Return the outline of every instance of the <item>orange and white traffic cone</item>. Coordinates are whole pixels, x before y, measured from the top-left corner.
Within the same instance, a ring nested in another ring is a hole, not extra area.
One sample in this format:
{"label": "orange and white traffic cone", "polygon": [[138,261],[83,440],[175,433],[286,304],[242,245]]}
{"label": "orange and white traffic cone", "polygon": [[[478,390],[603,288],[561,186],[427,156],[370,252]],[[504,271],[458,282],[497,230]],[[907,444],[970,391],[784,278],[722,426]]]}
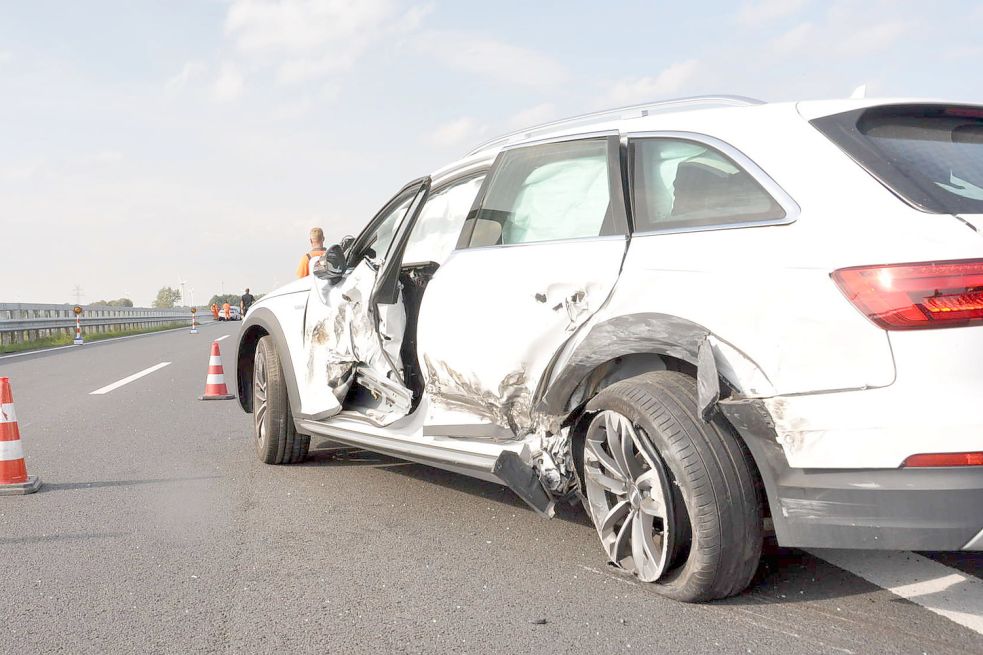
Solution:
{"label": "orange and white traffic cone", "polygon": [[38,477],[28,475],[24,458],[9,380],[7,377],[0,377],[0,496],[9,495],[20,495],[34,493],[40,488],[41,482]]}
{"label": "orange and white traffic cone", "polygon": [[210,355],[204,395],[200,396],[198,400],[222,400],[236,398],[229,392],[224,379],[224,371],[222,363],[219,345],[217,341],[213,341]]}

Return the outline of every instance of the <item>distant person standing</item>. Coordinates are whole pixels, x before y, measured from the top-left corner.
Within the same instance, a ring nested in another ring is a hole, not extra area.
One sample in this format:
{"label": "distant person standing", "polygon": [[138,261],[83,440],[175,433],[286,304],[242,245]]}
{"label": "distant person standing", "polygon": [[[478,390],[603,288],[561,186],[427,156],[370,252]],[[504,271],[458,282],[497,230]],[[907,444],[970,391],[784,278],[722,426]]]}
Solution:
{"label": "distant person standing", "polygon": [[219,320],[219,308],[217,304],[213,302],[210,308],[210,309],[213,315],[214,320],[217,321]]}
{"label": "distant person standing", "polygon": [[230,320],[231,306],[229,302],[224,302],[222,307],[224,315],[224,320],[228,321]]}
{"label": "distant person standing", "polygon": [[240,309],[243,317],[245,317],[250,307],[253,303],[255,299],[253,295],[250,292],[249,288],[245,288],[245,293],[241,296],[240,303]]}
{"label": "distant person standing", "polygon": [[297,268],[296,274],[299,279],[310,275],[310,261],[324,254],[326,250],[324,247],[324,237],[323,230],[319,227],[315,227],[310,230],[310,240],[311,250],[303,255]]}

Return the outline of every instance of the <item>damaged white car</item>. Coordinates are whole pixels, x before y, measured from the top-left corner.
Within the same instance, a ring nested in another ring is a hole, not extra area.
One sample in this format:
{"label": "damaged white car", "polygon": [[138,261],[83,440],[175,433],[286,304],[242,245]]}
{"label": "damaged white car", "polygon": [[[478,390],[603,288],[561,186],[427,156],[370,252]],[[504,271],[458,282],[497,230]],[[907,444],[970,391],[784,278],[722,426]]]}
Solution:
{"label": "damaged white car", "polygon": [[609,560],[673,599],[701,601],[740,593],[757,569],[766,520],[785,546],[937,550],[983,550],[983,368],[983,107],[924,101],[858,100],[766,104],[737,97],[679,100],[579,117],[505,136],[397,192],[358,237],[331,247],[309,276],[269,294],[252,307],[240,333],[236,360],[239,403],[255,417],[255,442],[261,461],[277,465],[303,460],[312,435],[505,484],[545,517],[562,501],[583,501]]}

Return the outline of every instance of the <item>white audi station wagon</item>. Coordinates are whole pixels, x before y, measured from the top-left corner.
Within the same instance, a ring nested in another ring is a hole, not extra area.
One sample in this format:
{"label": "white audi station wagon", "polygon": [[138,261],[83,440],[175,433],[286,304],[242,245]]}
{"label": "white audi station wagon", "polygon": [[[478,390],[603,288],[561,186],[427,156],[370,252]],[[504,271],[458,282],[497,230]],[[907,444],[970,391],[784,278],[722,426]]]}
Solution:
{"label": "white audi station wagon", "polygon": [[547,518],[557,502],[583,502],[609,561],[673,599],[703,602],[745,590],[758,565],[766,525],[783,546],[874,549],[983,550],[983,130],[983,107],[937,101],[869,99],[768,103],[733,97],[700,97],[602,112],[524,130],[482,145],[462,159],[400,189],[357,236],[330,247],[308,275],[254,303],[240,331],[235,374],[241,407],[254,415],[257,455],[268,464],[290,464],[305,458],[312,435],[506,485]]}

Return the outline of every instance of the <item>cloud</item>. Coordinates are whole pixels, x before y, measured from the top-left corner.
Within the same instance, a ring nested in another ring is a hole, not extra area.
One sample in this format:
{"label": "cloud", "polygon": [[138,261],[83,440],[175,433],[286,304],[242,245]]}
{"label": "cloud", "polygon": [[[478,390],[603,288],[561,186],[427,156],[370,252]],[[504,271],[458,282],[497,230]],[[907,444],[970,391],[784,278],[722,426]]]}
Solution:
{"label": "cloud", "polygon": [[525,109],[518,112],[508,119],[506,126],[511,129],[521,129],[545,123],[556,118],[557,118],[557,110],[553,103],[543,103]]}
{"label": "cloud", "polygon": [[244,78],[236,65],[227,63],[222,65],[221,69],[212,89],[212,95],[215,100],[221,102],[225,102],[233,100],[240,96],[244,86]]}
{"label": "cloud", "polygon": [[621,80],[612,86],[600,104],[604,106],[622,106],[642,103],[663,98],[668,95],[676,94],[690,82],[699,68],[699,60],[692,59],[674,63],[654,77],[644,77]]}
{"label": "cloud", "polygon": [[805,22],[787,31],[772,41],[772,47],[778,52],[786,54],[802,50],[803,48],[816,42],[815,36],[816,32],[815,26],[809,22]]}
{"label": "cloud", "polygon": [[807,0],[760,0],[753,2],[745,2],[741,7],[738,13],[738,21],[743,24],[751,26],[759,26],[765,23],[797,13],[807,2]]}
{"label": "cloud", "polygon": [[394,0],[233,0],[226,15],[225,31],[240,54],[257,59],[264,59],[276,68],[279,81],[287,84],[304,82],[350,69],[365,52],[378,41],[415,30],[432,8],[430,4],[414,5],[404,12]]}
{"label": "cloud", "polygon": [[124,157],[123,153],[115,150],[104,150],[85,155],[79,158],[78,162],[88,167],[95,166],[109,166],[123,161]]}
{"label": "cloud", "polygon": [[983,46],[975,45],[964,45],[947,48],[942,54],[947,59],[957,59],[978,58],[983,56]]}
{"label": "cloud", "polygon": [[852,56],[868,54],[884,50],[892,45],[910,29],[910,25],[903,21],[891,21],[866,27],[849,35],[838,44],[837,49],[839,53]]}
{"label": "cloud", "polygon": [[477,34],[457,31],[430,31],[418,35],[414,41],[417,50],[433,57],[447,67],[478,75],[504,83],[526,86],[556,85],[569,79],[569,72],[560,62],[545,53]]}
{"label": "cloud", "polygon": [[487,131],[487,126],[479,125],[472,117],[462,117],[439,126],[425,137],[430,144],[438,147],[447,148],[461,145],[467,142],[476,140]]}
{"label": "cloud", "polygon": [[205,65],[199,62],[189,61],[184,64],[180,72],[175,75],[168,80],[165,85],[166,89],[171,90],[177,90],[186,87],[190,82],[199,77],[204,73],[206,69]]}
{"label": "cloud", "polygon": [[0,182],[13,183],[22,183],[30,180],[36,177],[42,170],[46,164],[45,160],[39,158],[38,160],[26,161],[13,164],[4,165],[0,165]]}

